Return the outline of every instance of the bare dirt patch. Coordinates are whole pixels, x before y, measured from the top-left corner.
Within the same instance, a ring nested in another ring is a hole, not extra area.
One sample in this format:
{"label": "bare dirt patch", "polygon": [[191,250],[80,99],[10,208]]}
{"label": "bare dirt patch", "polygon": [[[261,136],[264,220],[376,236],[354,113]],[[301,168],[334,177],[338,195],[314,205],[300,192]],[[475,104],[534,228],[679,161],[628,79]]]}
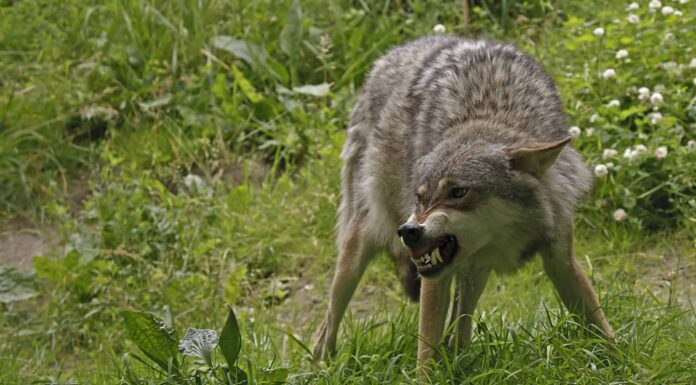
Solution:
{"label": "bare dirt patch", "polygon": [[33,257],[45,254],[49,250],[57,244],[57,235],[55,229],[48,227],[37,227],[24,220],[12,220],[0,227],[0,265],[5,265],[12,266],[24,271],[32,270],[33,266]]}

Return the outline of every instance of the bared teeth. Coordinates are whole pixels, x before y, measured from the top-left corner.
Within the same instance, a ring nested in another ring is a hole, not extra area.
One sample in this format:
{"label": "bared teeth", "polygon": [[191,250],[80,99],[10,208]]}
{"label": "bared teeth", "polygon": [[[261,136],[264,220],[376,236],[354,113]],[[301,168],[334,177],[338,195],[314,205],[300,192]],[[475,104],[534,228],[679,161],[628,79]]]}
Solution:
{"label": "bared teeth", "polygon": [[435,249],[433,252],[433,265],[436,265],[443,262],[442,256],[440,254],[439,249]]}

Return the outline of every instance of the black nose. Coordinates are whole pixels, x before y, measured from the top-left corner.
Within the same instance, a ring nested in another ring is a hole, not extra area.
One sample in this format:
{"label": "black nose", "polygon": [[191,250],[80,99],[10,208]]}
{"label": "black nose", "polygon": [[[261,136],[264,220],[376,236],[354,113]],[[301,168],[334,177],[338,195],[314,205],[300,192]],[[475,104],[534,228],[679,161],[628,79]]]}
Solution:
{"label": "black nose", "polygon": [[404,224],[398,228],[397,234],[401,237],[404,243],[409,247],[413,247],[417,245],[420,241],[422,237],[424,231],[424,227],[418,224]]}

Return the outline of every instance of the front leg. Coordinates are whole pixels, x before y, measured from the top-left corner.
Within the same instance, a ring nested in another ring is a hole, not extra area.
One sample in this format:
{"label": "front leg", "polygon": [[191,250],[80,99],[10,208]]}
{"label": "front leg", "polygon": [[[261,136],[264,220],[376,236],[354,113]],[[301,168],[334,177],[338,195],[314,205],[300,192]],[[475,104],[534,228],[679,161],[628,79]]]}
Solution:
{"label": "front leg", "polygon": [[559,294],[561,299],[570,311],[580,315],[584,315],[588,322],[598,327],[610,340],[614,338],[613,332],[602,310],[597,296],[590,281],[585,274],[581,266],[575,259],[572,248],[572,229],[567,238],[553,243],[547,248],[542,251],[544,268]]}
{"label": "front leg", "polygon": [[452,348],[467,348],[471,340],[472,328],[473,314],[479,299],[486,285],[491,270],[482,268],[472,268],[456,274],[456,299],[453,304],[452,314],[450,324],[456,324],[456,334],[452,336],[449,343]]}
{"label": "front leg", "polygon": [[443,337],[446,318],[449,304],[451,276],[447,276],[437,280],[424,279],[421,284],[420,299],[419,328],[419,336],[417,360],[417,368],[419,375],[424,375],[428,373],[431,360],[435,358],[436,354],[436,349]]}

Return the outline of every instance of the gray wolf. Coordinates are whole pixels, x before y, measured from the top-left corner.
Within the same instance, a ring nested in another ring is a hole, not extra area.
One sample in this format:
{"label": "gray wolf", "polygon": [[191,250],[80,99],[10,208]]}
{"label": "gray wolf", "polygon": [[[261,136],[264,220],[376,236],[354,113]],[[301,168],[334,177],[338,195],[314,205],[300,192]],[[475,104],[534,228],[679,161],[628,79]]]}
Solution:
{"label": "gray wolf", "polygon": [[435,355],[434,348],[443,337],[451,293],[451,281],[455,281],[451,321],[457,323],[451,344],[466,347],[471,337],[472,315],[490,272],[511,273],[537,253],[542,256],[544,269],[566,306],[595,325],[610,339],[613,335],[593,288],[573,254],[573,216],[579,201],[590,190],[593,178],[577,152],[569,146],[568,121],[553,80],[536,61],[514,47],[491,41],[439,36],[423,38],[393,49],[376,61],[353,108],[342,154],[341,193],[337,227],[338,259],[325,318],[315,336],[314,355],[323,360],[335,350],[340,321],[368,263],[379,251],[386,251],[394,261],[407,293],[420,301],[418,363],[422,366]]}

